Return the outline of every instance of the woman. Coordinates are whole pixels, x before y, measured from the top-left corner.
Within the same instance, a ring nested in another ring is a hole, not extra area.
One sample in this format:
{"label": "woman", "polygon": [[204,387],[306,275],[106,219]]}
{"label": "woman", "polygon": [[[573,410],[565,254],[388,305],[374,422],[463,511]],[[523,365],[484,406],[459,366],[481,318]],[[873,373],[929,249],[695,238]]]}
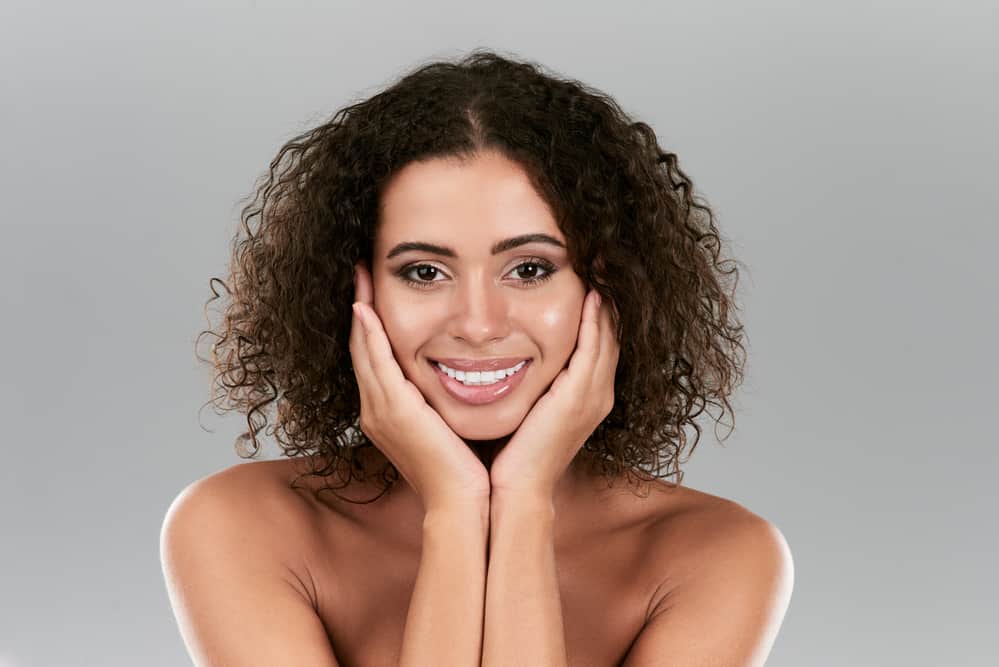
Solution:
{"label": "woman", "polygon": [[686,429],[709,403],[730,409],[728,397],[743,377],[742,327],[732,319],[726,267],[712,213],[646,124],[630,121],[612,99],[580,84],[544,74],[538,66],[478,50],[458,63],[431,63],[284,145],[242,219],[245,237],[235,242],[228,305],[211,351],[221,392],[213,402],[247,412],[253,457],[269,404],[276,403],[274,434],[288,459],[240,464],[196,482],[178,495],[164,521],[161,548],[170,597],[189,651],[198,665],[762,665],[776,636],[791,592],[792,564],[786,543],[775,526],[732,501],[680,486],[679,457],[688,444]]}

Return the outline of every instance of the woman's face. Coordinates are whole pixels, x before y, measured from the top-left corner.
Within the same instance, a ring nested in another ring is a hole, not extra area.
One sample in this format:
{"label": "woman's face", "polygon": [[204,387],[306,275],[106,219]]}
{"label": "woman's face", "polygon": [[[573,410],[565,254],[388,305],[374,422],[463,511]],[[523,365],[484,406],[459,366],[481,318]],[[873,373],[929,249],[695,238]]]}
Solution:
{"label": "woman's face", "polygon": [[[383,193],[372,266],[374,308],[381,319],[400,367],[457,435],[466,440],[492,440],[513,434],[536,401],[566,366],[575,346],[586,288],[571,267],[564,239],[545,201],[536,193],[522,167],[497,153],[487,151],[466,164],[441,159],[409,164],[397,173]],[[531,360],[520,372],[523,376],[513,389],[498,400],[480,405],[467,403],[449,394],[431,360],[447,358],[481,360],[508,357]],[[526,234],[548,235],[559,244],[535,241],[492,253],[493,245]],[[441,253],[428,249],[398,250],[402,243],[422,243],[441,247]]]}

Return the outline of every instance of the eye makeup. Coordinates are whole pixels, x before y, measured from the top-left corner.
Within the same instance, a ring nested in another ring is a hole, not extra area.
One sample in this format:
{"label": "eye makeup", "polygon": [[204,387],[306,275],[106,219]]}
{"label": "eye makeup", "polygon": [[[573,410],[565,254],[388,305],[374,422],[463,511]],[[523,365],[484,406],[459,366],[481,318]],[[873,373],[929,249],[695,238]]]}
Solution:
{"label": "eye makeup", "polygon": [[[515,266],[512,272],[521,269],[526,266],[540,267],[545,273],[541,275],[523,279],[517,281],[524,287],[531,287],[550,280],[558,270],[555,264],[546,259],[539,257],[532,257],[526,259]],[[418,289],[430,289],[434,283],[443,281],[429,280],[418,280],[410,277],[413,271],[428,268],[442,273],[441,269],[432,264],[424,263],[415,263],[404,266],[395,273],[405,283]]]}

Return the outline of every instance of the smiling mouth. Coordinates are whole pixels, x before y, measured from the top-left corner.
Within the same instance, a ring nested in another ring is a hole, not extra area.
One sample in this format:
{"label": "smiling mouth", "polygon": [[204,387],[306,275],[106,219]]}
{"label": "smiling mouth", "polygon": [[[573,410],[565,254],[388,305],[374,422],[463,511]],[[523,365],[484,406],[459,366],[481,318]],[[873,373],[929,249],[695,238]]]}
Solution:
{"label": "smiling mouth", "polygon": [[455,377],[450,376],[442,370],[438,363],[428,359],[435,374],[448,394],[454,399],[470,405],[485,405],[509,396],[521,383],[532,360],[528,357],[523,363],[519,370],[512,375],[488,384],[466,384]]}
{"label": "smiling mouth", "polygon": [[[464,371],[481,371],[506,369],[524,361],[530,360],[531,357],[508,356],[506,357],[496,357],[489,359],[481,359],[477,360],[473,359],[451,358],[428,358],[430,361],[442,363],[451,368]],[[470,368],[467,366],[479,366],[479,368]]]}
{"label": "smiling mouth", "polygon": [[453,359],[435,359],[427,357],[426,359],[435,370],[445,372],[441,365],[445,366],[450,370],[466,374],[475,372],[479,373],[507,371],[514,367],[518,367],[522,368],[534,360],[532,357],[515,358],[514,357],[504,358],[493,361],[483,361],[476,364],[481,367],[477,369],[471,369],[462,367],[466,364],[458,363]]}

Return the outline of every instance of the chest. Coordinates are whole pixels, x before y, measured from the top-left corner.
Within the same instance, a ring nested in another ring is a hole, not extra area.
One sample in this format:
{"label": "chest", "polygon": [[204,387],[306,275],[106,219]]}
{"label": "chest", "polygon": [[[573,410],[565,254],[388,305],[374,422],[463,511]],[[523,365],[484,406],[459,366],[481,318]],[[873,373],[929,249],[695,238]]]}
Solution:
{"label": "chest", "polygon": [[[418,545],[395,541],[348,524],[338,527],[336,544],[328,544],[327,566],[316,572],[319,611],[337,658],[344,667],[387,667],[398,663],[410,599],[418,572],[420,553]],[[630,526],[555,542],[558,582],[570,665],[602,667],[619,664],[642,627],[657,580],[649,566],[648,531],[641,526]]]}

